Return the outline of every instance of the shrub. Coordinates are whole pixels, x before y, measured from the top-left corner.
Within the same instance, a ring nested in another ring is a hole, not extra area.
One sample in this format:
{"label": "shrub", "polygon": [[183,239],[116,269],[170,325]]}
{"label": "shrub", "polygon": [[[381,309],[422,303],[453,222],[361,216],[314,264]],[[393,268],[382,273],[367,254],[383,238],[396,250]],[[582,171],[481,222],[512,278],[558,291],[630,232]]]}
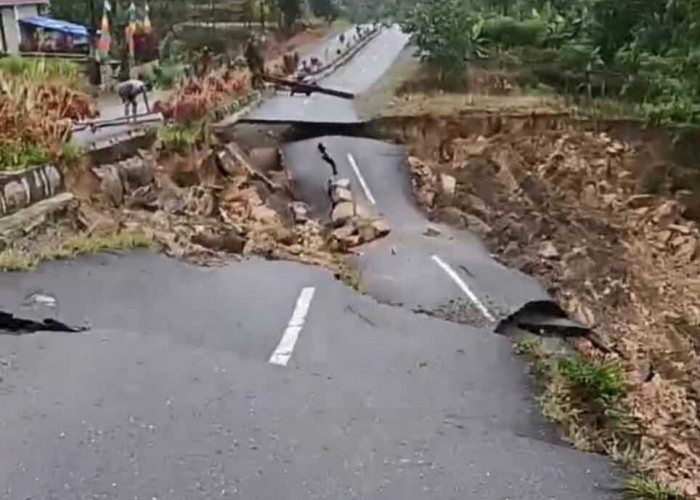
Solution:
{"label": "shrub", "polygon": [[533,19],[521,21],[516,20],[510,17],[506,16],[488,19],[484,22],[483,29],[483,35],[485,39],[495,44],[504,48],[508,48],[518,46],[541,46],[547,37],[548,27],[546,22],[539,19]]}
{"label": "shrub", "polygon": [[0,171],[7,170],[5,171],[21,170],[38,165],[46,164],[49,160],[50,154],[47,148],[34,144],[15,141],[0,145]]}
{"label": "shrub", "polygon": [[564,359],[559,361],[558,366],[559,373],[584,400],[603,402],[607,404],[617,402],[625,392],[625,382],[619,365],[609,363],[599,364],[586,361],[571,359]]}

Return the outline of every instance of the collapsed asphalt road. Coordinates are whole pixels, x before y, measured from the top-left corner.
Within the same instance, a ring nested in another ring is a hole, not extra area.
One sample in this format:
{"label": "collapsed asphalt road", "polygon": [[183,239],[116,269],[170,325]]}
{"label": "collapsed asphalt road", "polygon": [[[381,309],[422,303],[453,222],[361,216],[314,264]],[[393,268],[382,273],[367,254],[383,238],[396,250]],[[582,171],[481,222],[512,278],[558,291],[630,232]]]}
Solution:
{"label": "collapsed asphalt road", "polygon": [[[597,499],[614,497],[606,488],[615,483],[603,458],[579,453],[557,442],[541,421],[521,363],[512,356],[508,340],[491,332],[415,315],[403,309],[381,305],[344,287],[323,270],[295,264],[252,260],[223,268],[199,268],[158,256],[134,254],[126,257],[102,256],[48,265],[34,275],[0,276],[0,303],[21,312],[22,297],[39,289],[58,298],[60,318],[75,325],[88,319],[94,328],[87,334],[42,333],[23,337],[0,337],[1,366],[0,480],[5,498],[228,498],[263,499],[354,498],[411,499],[440,498]],[[289,328],[299,328],[286,366],[271,362]],[[303,312],[298,309],[303,289],[314,290]]]}
{"label": "collapsed asphalt road", "polygon": [[328,218],[331,205],[325,192],[330,170],[318,153],[317,145],[322,142],[336,162],[340,177],[351,179],[355,198],[372,207],[387,219],[393,231],[389,236],[364,248],[357,260],[357,268],[361,274],[363,289],[382,303],[402,305],[410,309],[430,312],[438,310],[447,318],[474,324],[495,323],[511,315],[529,302],[549,299],[547,294],[536,281],[516,271],[506,268],[492,259],[477,237],[469,233],[438,225],[439,233],[429,237],[424,234],[430,223],[413,201],[405,151],[401,147],[370,139],[334,136],[315,138],[286,145],[283,149],[283,160],[291,178],[297,197],[311,206],[317,217]]}
{"label": "collapsed asphalt road", "polygon": [[[42,332],[24,336],[0,336],[0,484],[3,498],[96,498],[393,499],[549,499],[586,500],[616,498],[617,475],[603,457],[577,452],[559,441],[541,419],[522,363],[512,355],[509,339],[494,333],[495,322],[525,301],[541,299],[545,294],[536,283],[493,262],[474,236],[443,230],[437,237],[424,237],[425,218],[412,204],[402,149],[373,140],[340,138],[322,138],[358,198],[376,206],[392,225],[393,235],[366,248],[357,261],[368,296],[362,296],[334,279],[326,270],[298,264],[251,259],[220,268],[202,268],[147,253],[118,256],[103,255],[44,265],[38,273],[0,275],[0,309],[23,319],[37,313],[25,298],[37,294],[55,298],[53,317],[67,324],[91,324],[91,331],[71,333]],[[284,155],[298,194],[321,215],[328,209],[325,191],[329,170],[320,158],[316,139],[285,146]],[[469,315],[483,316],[476,327],[412,312],[438,310],[451,300],[465,301]],[[360,73],[361,55],[344,70]]]}

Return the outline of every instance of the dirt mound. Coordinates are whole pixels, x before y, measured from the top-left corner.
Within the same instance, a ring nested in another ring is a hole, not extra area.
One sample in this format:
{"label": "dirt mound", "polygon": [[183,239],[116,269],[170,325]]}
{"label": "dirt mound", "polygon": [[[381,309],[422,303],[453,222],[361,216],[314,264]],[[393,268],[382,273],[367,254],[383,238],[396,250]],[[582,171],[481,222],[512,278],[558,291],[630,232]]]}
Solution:
{"label": "dirt mound", "polygon": [[565,132],[525,133],[456,139],[451,146],[451,161],[440,163],[410,158],[416,195],[434,218],[476,231],[503,262],[542,279],[567,312],[595,330],[608,348],[605,353],[583,344],[579,346],[586,355],[618,358],[623,364],[630,387],[626,405],[643,430],[639,453],[644,468],[692,497],[700,493],[700,423],[697,410],[700,399],[700,234],[697,223],[685,217],[693,211],[682,201],[692,198],[680,192],[675,200],[642,193],[640,154],[633,146],[612,140],[604,134]]}

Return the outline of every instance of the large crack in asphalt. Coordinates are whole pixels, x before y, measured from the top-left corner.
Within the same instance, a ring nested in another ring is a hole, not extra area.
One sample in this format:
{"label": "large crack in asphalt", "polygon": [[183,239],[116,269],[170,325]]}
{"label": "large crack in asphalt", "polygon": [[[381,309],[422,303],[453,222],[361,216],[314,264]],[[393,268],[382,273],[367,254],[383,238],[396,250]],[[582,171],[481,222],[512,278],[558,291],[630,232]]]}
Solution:
{"label": "large crack in asphalt", "polygon": [[83,326],[71,326],[52,318],[48,318],[40,320],[19,317],[11,313],[0,311],[0,335],[22,335],[40,332],[50,332],[79,333],[89,329]]}
{"label": "large crack in asphalt", "polygon": [[[330,201],[324,198],[327,179],[339,175],[352,179],[352,188],[360,199],[368,196],[368,186],[375,194],[379,214],[390,221],[392,233],[384,239],[357,248],[352,263],[354,270],[362,276],[364,292],[381,304],[407,309],[414,313],[481,328],[492,327],[495,332],[507,335],[515,328],[543,336],[574,337],[591,336],[590,329],[568,318],[565,312],[533,278],[499,264],[481,247],[481,241],[469,232],[445,229],[446,237],[438,232],[439,239],[425,237],[420,231],[432,223],[416,205],[408,177],[407,156],[403,147],[385,141],[368,126],[361,125],[332,128],[338,135],[329,136],[327,127],[315,124],[307,126],[295,125],[287,135],[287,141],[281,145],[283,163],[291,180],[296,198],[310,206],[312,212],[322,219],[328,218]],[[490,320],[472,300],[460,293],[447,276],[439,276],[439,270],[432,267],[428,257],[442,251],[450,257],[456,274],[479,290],[489,290],[489,294],[481,294],[484,301],[494,313],[496,321]],[[325,147],[322,155],[315,149],[321,142]],[[334,165],[332,174],[328,165],[328,156]],[[428,290],[435,286],[435,293],[417,293]],[[403,262],[401,254],[413,254]],[[431,274],[423,281],[421,274]],[[438,281],[428,282],[438,276]]]}

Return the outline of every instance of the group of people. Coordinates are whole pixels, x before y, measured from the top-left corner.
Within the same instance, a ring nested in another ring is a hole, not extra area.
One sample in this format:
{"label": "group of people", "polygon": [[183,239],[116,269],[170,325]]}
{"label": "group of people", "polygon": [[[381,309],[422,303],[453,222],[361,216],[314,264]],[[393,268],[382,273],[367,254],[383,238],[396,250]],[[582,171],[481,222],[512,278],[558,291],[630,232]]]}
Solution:
{"label": "group of people", "polygon": [[[244,51],[244,57],[252,76],[252,87],[258,89],[264,87],[264,78],[266,73],[263,52],[264,39],[252,34],[248,39]],[[136,116],[138,111],[138,100],[142,96],[147,112],[150,112],[147,94],[150,89],[150,85],[138,79],[130,79],[119,84],[118,93],[125,107],[125,116]],[[300,61],[299,52],[294,52],[283,56],[284,69],[286,73],[296,73],[296,79],[302,83],[310,75],[320,70],[322,63],[320,59],[314,56]],[[377,28],[367,28],[359,25],[355,27],[354,42],[362,41]],[[342,33],[338,39],[342,47],[350,48],[351,41],[347,39],[346,34]],[[205,48],[203,59],[204,67],[208,69],[210,61],[210,52]],[[339,48],[336,53],[341,54],[343,49]]]}

